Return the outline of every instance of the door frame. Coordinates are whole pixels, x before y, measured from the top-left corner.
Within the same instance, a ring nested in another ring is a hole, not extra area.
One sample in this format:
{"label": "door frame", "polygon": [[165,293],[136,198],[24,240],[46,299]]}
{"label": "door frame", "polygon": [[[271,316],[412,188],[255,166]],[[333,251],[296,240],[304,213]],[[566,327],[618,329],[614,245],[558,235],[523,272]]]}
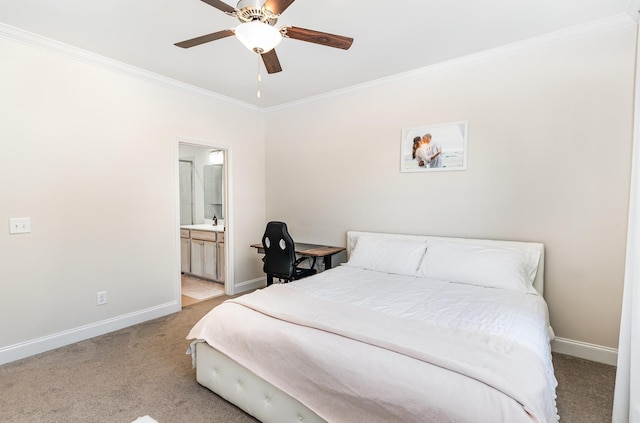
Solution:
{"label": "door frame", "polygon": [[180,209],[179,186],[179,149],[180,145],[186,145],[194,147],[200,147],[204,149],[213,149],[224,151],[224,164],[223,168],[224,182],[224,200],[225,244],[224,252],[225,264],[225,272],[224,286],[226,295],[232,295],[235,293],[234,272],[234,256],[233,251],[234,247],[233,216],[233,185],[232,176],[233,160],[232,147],[223,143],[203,140],[199,140],[184,138],[177,138],[174,146],[175,154],[174,166],[175,168],[175,178],[176,230],[177,259],[178,263],[176,282],[179,304],[182,309],[181,286],[180,243]]}

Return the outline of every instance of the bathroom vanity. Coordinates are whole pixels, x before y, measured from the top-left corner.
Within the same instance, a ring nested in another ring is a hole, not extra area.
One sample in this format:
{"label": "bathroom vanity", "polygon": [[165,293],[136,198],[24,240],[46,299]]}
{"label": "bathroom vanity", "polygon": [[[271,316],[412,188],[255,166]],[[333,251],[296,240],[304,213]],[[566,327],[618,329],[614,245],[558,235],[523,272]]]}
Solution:
{"label": "bathroom vanity", "polygon": [[198,224],[196,225],[184,225],[180,227],[181,247],[181,269],[182,273],[217,282],[224,282],[225,276],[225,262],[224,245],[225,239],[224,224],[214,226],[210,224]]}

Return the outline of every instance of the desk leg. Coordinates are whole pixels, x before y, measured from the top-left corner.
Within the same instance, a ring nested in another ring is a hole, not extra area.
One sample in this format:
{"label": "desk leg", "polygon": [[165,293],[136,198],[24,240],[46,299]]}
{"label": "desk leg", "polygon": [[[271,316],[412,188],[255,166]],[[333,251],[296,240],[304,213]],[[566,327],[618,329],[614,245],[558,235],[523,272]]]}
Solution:
{"label": "desk leg", "polygon": [[324,255],[323,261],[324,259],[324,269],[326,270],[331,269],[331,256],[329,255],[325,256]]}
{"label": "desk leg", "polygon": [[269,286],[273,284],[273,276],[271,274],[267,274],[266,277],[267,282],[267,286]]}

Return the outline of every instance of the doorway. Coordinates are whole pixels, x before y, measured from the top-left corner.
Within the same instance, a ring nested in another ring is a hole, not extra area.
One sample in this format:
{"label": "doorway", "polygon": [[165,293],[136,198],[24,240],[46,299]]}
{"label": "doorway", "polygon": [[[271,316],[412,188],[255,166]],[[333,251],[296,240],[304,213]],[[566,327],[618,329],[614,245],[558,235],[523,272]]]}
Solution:
{"label": "doorway", "polygon": [[229,247],[231,243],[229,211],[230,207],[229,182],[229,149],[201,143],[178,141],[178,194],[180,245],[180,286],[182,307],[233,292],[231,280]]}

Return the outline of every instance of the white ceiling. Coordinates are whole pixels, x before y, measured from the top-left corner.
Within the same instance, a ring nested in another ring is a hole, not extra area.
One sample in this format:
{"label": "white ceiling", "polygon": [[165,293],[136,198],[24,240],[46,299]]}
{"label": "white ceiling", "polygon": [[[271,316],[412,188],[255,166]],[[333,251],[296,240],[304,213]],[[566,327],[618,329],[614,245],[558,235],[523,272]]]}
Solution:
{"label": "white ceiling", "polygon": [[[235,28],[239,21],[200,0],[117,0],[99,1],[77,0],[0,0],[0,23],[39,35],[201,88],[261,107],[271,107],[401,73],[572,27],[636,11],[638,0],[400,0],[387,2],[366,0],[297,0],[282,14],[276,26],[290,25],[353,37],[353,47],[346,51],[286,38],[276,50],[283,69],[280,73],[268,75],[262,65],[261,99],[256,97],[257,85],[258,56],[248,50],[233,36],[188,49],[174,47],[174,43],[224,29]],[[235,7],[233,0],[224,0]]]}

